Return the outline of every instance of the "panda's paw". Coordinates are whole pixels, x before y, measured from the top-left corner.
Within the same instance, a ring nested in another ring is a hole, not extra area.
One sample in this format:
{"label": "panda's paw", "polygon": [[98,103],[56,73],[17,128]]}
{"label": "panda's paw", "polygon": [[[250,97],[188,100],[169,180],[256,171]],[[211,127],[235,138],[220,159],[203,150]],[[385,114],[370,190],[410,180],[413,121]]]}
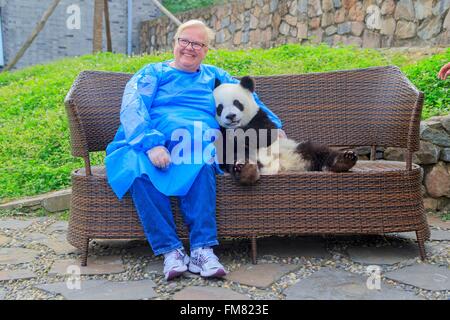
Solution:
{"label": "panda's paw", "polygon": [[235,173],[239,173],[241,172],[243,167],[245,166],[245,162],[236,161],[233,167],[233,172]]}
{"label": "panda's paw", "polygon": [[240,177],[243,167],[244,169],[245,163],[244,161],[238,161],[240,160],[236,161],[232,168],[232,175],[233,175],[235,179],[240,180]]}
{"label": "panda's paw", "polygon": [[356,163],[358,158],[356,153],[354,151],[348,150],[350,151],[345,151],[340,153],[336,156],[334,164],[330,169],[335,172],[344,172],[350,170]]}
{"label": "panda's paw", "polygon": [[241,168],[240,175],[240,181],[239,179],[240,184],[245,185],[252,185],[256,183],[259,180],[260,176],[260,172],[258,166],[255,164],[247,163]]}

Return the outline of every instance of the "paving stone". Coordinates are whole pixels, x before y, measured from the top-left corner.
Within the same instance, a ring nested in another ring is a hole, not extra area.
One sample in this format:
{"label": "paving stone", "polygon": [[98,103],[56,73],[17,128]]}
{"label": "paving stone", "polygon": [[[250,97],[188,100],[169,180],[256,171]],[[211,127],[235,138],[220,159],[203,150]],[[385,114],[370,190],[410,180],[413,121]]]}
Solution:
{"label": "paving stone", "polygon": [[29,233],[24,237],[24,241],[27,242],[38,242],[46,239],[49,237],[45,234],[39,233]]}
{"label": "paving stone", "polygon": [[31,233],[26,236],[24,240],[28,242],[38,243],[39,244],[44,245],[53,250],[57,255],[67,254],[77,252],[78,249],[69,244],[66,239],[66,234],[61,234],[54,237],[56,238],[49,237],[48,235],[40,233]]}
{"label": "paving stone", "polygon": [[450,231],[446,230],[431,230],[430,240],[435,241],[450,241]]}
{"label": "paving stone", "polygon": [[52,234],[49,238],[53,238],[61,242],[67,242],[68,244],[67,235],[66,233],[62,233],[56,232]]}
{"label": "paving stone", "polygon": [[326,258],[331,258],[331,254],[325,249],[325,242],[322,238],[316,237],[295,237],[289,238],[271,237],[258,240],[258,256],[271,255],[283,258],[288,257],[303,257]]}
{"label": "paving stone", "polygon": [[208,287],[194,286],[185,288],[175,294],[173,298],[175,300],[250,300],[250,298],[245,295],[235,292],[229,289],[218,287]]}
{"label": "paving stone", "polygon": [[92,256],[88,257],[87,266],[81,267],[79,259],[72,259],[56,261],[49,272],[49,275],[67,275],[67,268],[70,266],[76,266],[80,268],[80,274],[84,275],[105,274],[120,273],[125,271],[124,268],[121,257],[117,256]]}
{"label": "paving stone", "polygon": [[450,221],[442,221],[442,219],[433,215],[428,215],[427,218],[429,225],[443,229],[450,230]]}
{"label": "paving stone", "polygon": [[2,246],[8,244],[11,240],[11,238],[1,235],[0,236],[0,246]]}
{"label": "paving stone", "polygon": [[38,251],[29,249],[19,248],[0,248],[0,265],[3,264],[14,264],[27,263],[33,261],[39,253]]}
{"label": "paving stone", "polygon": [[245,265],[234,271],[229,273],[225,278],[232,281],[251,286],[262,288],[266,288],[286,274],[300,267],[295,265],[279,264],[258,264],[256,265]]}
{"label": "paving stone", "polygon": [[450,290],[450,271],[448,267],[440,267],[435,265],[425,264],[416,264],[398,270],[385,273],[385,276],[390,279],[407,284],[424,289],[433,291]]}
{"label": "paving stone", "polygon": [[152,261],[145,267],[144,272],[146,273],[160,275],[164,275],[163,268],[163,262],[162,260],[160,261]]}
{"label": "paving stone", "polygon": [[390,265],[398,263],[402,261],[416,258],[419,254],[418,248],[416,244],[406,244],[402,247],[385,246],[379,247],[367,247],[357,246],[349,247],[347,250],[351,260],[355,262],[364,264],[385,265]]}
{"label": "paving stone", "polygon": [[367,287],[368,276],[358,275],[337,269],[323,268],[313,274],[309,277],[298,282],[284,291],[287,300],[413,300],[421,298],[410,292],[405,291],[380,283],[380,290],[375,289],[371,290]]}
{"label": "paving stone", "polygon": [[24,229],[28,227],[36,221],[34,220],[23,220],[13,219],[9,219],[7,220],[0,220],[0,229],[8,229],[19,230]]}
{"label": "paving stone", "polygon": [[78,249],[69,244],[67,241],[62,241],[50,238],[49,238],[38,242],[42,244],[43,244],[51,249],[58,255],[68,254],[71,253],[78,252]]}
{"label": "paving stone", "polygon": [[83,280],[80,285],[80,289],[69,289],[66,282],[59,282],[50,284],[38,285],[36,288],[55,294],[60,294],[69,300],[128,300],[149,299],[157,296],[156,292],[151,288],[155,287],[155,283],[151,280],[130,281],[118,282],[103,280]]}
{"label": "paving stone", "polygon": [[433,242],[435,243],[430,243],[425,246],[427,254],[429,253],[433,255],[443,256],[444,257],[448,257],[450,254],[450,246],[442,242]]}
{"label": "paving stone", "polygon": [[5,281],[23,279],[28,279],[37,277],[37,275],[33,272],[29,270],[7,270],[3,271],[0,271],[0,281]]}
{"label": "paving stone", "polygon": [[54,223],[48,227],[47,227],[46,231],[49,235],[50,234],[54,232],[67,231],[68,227],[68,222],[64,221],[59,221]]}

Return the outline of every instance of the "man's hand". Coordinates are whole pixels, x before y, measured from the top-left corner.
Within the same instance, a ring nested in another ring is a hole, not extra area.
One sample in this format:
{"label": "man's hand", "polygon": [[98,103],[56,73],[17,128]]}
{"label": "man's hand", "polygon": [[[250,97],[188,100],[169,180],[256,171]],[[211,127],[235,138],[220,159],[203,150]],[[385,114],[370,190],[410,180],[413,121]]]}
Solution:
{"label": "man's hand", "polygon": [[287,139],[286,132],[285,134],[284,130],[280,129],[278,129],[278,138],[285,139]]}
{"label": "man's hand", "polygon": [[153,164],[155,166],[158,168],[163,169],[167,168],[170,165],[171,159],[169,152],[165,147],[161,146],[157,146],[147,151],[147,154],[150,160]]}
{"label": "man's hand", "polygon": [[446,64],[439,70],[438,77],[442,80],[446,80],[447,77],[450,76],[450,62]]}

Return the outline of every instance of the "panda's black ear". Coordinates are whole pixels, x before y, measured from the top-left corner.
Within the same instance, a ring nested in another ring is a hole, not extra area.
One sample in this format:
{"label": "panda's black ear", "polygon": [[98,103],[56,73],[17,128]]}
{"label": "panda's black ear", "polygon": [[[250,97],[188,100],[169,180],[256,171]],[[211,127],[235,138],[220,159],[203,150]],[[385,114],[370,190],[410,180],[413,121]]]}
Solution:
{"label": "panda's black ear", "polygon": [[214,89],[221,85],[221,81],[219,79],[215,78],[215,82]]}
{"label": "panda's black ear", "polygon": [[255,89],[255,83],[254,79],[248,76],[245,76],[241,78],[240,85],[244,88],[248,90],[253,93]]}

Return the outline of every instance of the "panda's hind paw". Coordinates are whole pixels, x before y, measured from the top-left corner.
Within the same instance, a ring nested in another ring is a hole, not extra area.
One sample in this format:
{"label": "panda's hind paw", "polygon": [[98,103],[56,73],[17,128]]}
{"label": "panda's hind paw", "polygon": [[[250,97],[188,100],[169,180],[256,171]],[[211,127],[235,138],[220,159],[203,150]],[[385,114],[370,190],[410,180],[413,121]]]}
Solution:
{"label": "panda's hind paw", "polygon": [[337,172],[344,172],[350,170],[356,163],[358,158],[356,153],[353,151],[349,150],[340,153],[336,156],[334,164],[330,169],[330,171]]}

